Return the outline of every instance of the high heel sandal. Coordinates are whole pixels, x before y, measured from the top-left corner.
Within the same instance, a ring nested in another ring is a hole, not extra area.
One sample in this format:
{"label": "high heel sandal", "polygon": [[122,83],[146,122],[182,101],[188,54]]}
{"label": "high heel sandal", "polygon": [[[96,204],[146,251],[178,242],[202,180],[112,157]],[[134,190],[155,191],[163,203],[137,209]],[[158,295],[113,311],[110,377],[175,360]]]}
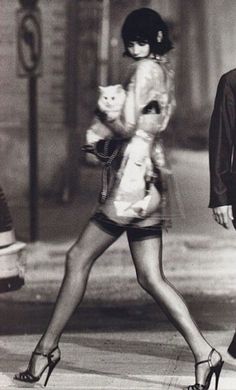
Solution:
{"label": "high heel sandal", "polygon": [[[29,383],[33,383],[38,382],[47,368],[48,368],[48,370],[46,378],[44,383],[44,387],[46,387],[53,370],[57,364],[60,360],[60,351],[57,345],[56,347],[52,349],[49,353],[43,353],[35,351],[32,353],[29,365],[27,369],[25,371],[15,375],[14,379],[19,381]],[[47,364],[43,367],[41,371],[37,376],[33,375],[30,369],[30,365],[32,360],[32,357],[36,355],[41,356],[48,359],[47,360]],[[54,351],[58,351],[57,355]]]}
{"label": "high heel sandal", "polygon": [[[201,364],[208,363],[210,371],[209,372],[206,378],[205,383],[206,384],[201,384],[197,383],[193,385],[188,386],[185,390],[208,390],[210,386],[213,374],[215,374],[215,390],[219,389],[218,388],[220,374],[224,363],[220,354],[213,348],[209,354],[208,358],[209,359],[198,362],[195,364],[195,368],[197,368],[197,366]],[[219,362],[215,365],[212,364],[212,356],[215,351],[219,354],[220,358]]]}

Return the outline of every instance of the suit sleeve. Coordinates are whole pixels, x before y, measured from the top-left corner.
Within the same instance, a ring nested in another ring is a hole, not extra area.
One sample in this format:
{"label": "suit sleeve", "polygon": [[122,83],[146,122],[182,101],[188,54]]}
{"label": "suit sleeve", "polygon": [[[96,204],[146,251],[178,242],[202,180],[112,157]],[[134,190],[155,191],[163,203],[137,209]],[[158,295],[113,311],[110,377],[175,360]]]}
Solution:
{"label": "suit sleeve", "polygon": [[209,135],[209,153],[210,175],[210,198],[209,207],[212,208],[225,205],[230,205],[231,203],[229,187],[230,183],[231,169],[231,161],[233,146],[233,131],[235,124],[235,104],[236,104],[232,88],[226,76],[224,74],[219,82],[216,95],[215,102],[210,124]]}

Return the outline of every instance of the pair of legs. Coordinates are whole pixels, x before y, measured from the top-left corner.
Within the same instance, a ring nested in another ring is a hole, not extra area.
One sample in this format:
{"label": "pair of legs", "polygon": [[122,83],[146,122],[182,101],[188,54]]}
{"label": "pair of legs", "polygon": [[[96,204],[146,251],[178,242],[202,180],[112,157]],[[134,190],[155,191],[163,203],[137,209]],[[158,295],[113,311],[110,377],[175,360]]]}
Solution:
{"label": "pair of legs", "polygon": [[[162,261],[162,240],[161,233],[138,240],[134,235],[127,232],[129,245],[139,284],[148,292],[161,307],[178,331],[182,334],[192,351],[196,362],[203,360],[207,358],[212,348],[204,338],[192,318],[181,296],[165,277],[163,272]],[[81,236],[75,243],[69,251],[67,255],[64,279],[62,283],[51,319],[47,328],[36,347],[37,352],[47,353],[57,346],[64,328],[75,309],[82,300],[84,295],[90,271],[97,258],[118,238],[121,233],[117,232],[108,233],[103,228],[92,221],[90,221]],[[42,369],[45,362],[41,356],[37,355],[33,355],[30,364],[30,369],[33,375],[37,375]],[[196,379],[198,383],[204,383],[209,370],[208,366],[203,365],[197,367],[196,374]],[[219,360],[219,353],[213,354],[213,362]]]}

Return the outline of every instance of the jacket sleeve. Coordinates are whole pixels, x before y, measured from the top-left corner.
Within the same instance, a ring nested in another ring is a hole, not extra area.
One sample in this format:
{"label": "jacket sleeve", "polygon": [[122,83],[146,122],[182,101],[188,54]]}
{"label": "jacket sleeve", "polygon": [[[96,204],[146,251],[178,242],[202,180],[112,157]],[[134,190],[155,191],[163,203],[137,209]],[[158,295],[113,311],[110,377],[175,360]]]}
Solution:
{"label": "jacket sleeve", "polygon": [[[142,114],[142,109],[153,99],[154,93],[153,91],[160,91],[160,101],[164,94],[163,90],[164,88],[164,76],[162,70],[155,65],[154,68],[152,61],[143,59],[134,64],[132,68],[133,71],[128,84],[126,97],[122,117],[107,125],[112,129],[113,133],[123,136],[132,137],[136,131],[139,119]],[[154,86],[154,78],[157,85]],[[155,68],[155,75],[152,74]]]}
{"label": "jacket sleeve", "polygon": [[209,135],[209,153],[210,175],[210,198],[209,207],[212,208],[231,204],[229,187],[231,172],[231,162],[233,146],[233,131],[235,124],[235,114],[236,104],[232,88],[226,75],[223,75],[219,82],[216,95],[215,102],[210,124]]}

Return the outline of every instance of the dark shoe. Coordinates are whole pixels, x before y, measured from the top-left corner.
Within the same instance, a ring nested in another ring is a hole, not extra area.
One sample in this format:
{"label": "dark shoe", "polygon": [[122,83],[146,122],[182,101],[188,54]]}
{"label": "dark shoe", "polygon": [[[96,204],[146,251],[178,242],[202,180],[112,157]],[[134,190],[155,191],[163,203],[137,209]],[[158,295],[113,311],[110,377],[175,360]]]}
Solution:
{"label": "dark shoe", "polygon": [[[47,368],[48,370],[44,385],[46,387],[47,384],[51,374],[56,365],[60,360],[60,351],[58,347],[56,347],[48,353],[42,353],[35,351],[32,354],[29,364],[28,368],[25,371],[15,375],[13,379],[23,382],[30,383],[34,383],[39,381],[42,375],[45,371]],[[45,365],[37,375],[32,374],[32,372],[31,368],[33,363],[32,364],[32,359],[35,355],[42,356],[45,358]]]}
{"label": "dark shoe", "polygon": [[[186,390],[208,390],[210,386],[213,374],[215,374],[215,390],[217,390],[218,389],[219,379],[222,367],[224,363],[220,354],[214,349],[212,349],[209,355],[207,360],[201,361],[196,363],[195,368],[199,365],[202,364],[208,364],[208,368],[209,372],[207,376],[204,384],[197,383],[193,385],[189,386],[188,386]],[[213,367],[212,358],[214,352],[218,353],[220,358],[220,360]]]}
{"label": "dark shoe", "polygon": [[230,355],[234,358],[236,358],[236,333],[235,333],[233,338],[228,348],[228,350],[227,350]]}

